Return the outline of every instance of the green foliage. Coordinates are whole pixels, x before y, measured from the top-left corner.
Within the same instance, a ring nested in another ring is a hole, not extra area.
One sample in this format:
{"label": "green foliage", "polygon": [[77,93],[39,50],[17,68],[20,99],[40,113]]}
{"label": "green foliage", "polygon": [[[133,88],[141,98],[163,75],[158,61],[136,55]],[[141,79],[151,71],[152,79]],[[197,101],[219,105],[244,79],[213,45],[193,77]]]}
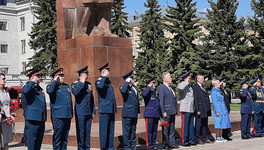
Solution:
{"label": "green foliage", "polygon": [[213,2],[213,0],[208,0],[211,6],[211,10],[207,10],[208,12],[207,16],[208,20],[204,26],[208,33],[203,38],[203,44],[199,48],[199,55],[202,56],[202,61],[200,67],[202,67],[205,73],[205,77],[210,80],[214,78],[218,79],[226,75],[228,79],[228,90],[235,92],[240,88],[239,83],[243,78],[248,77],[248,72],[253,68],[247,66],[249,62],[245,61],[248,54],[248,46],[247,44],[248,34],[246,34],[244,24],[245,20],[243,17],[237,20],[236,11],[239,3],[235,0],[217,0],[217,2]]}
{"label": "green foliage", "polygon": [[[36,2],[39,7],[34,11],[38,20],[38,22],[34,24],[33,25],[31,33],[29,34],[30,38],[29,46],[35,51],[35,53],[30,59],[29,57],[29,62],[27,65],[27,69],[39,67],[41,70],[40,72],[46,75],[57,67],[57,39],[56,10],[56,1],[52,0],[38,0]],[[26,71],[22,73],[28,73],[29,70]]]}
{"label": "green foliage", "polygon": [[258,75],[262,76],[263,79],[264,75],[264,71],[263,73],[264,67],[264,59],[263,55],[264,51],[264,0],[258,0],[260,1],[252,0],[251,3],[251,7],[255,14],[252,18],[248,18],[248,21],[249,25],[254,32],[254,34],[250,35],[249,39],[252,45],[250,47],[248,51],[248,55],[244,58],[244,62],[247,62],[243,65],[252,67],[252,68],[249,72],[249,74],[254,75]]}
{"label": "green foliage", "polygon": [[172,72],[171,72],[174,83],[178,83],[180,81],[178,77],[182,74],[188,71],[191,71],[192,75],[195,76],[201,72],[200,61],[200,57],[197,53],[197,46],[192,41],[199,39],[199,37],[203,35],[200,28],[197,24],[199,20],[195,14],[196,10],[195,5],[196,7],[196,2],[192,3],[194,0],[175,0],[176,4],[176,7],[168,6],[166,17],[167,26],[166,26],[168,31],[173,35],[170,41],[171,58],[170,59],[171,68]]}
{"label": "green foliage", "polygon": [[130,37],[129,32],[127,32],[133,28],[129,27],[127,22],[128,20],[128,13],[121,11],[127,7],[124,7],[124,0],[115,0],[112,9],[111,26],[111,32],[117,35],[122,38]]}
{"label": "green foliage", "polygon": [[168,41],[165,37],[163,29],[164,29],[164,21],[161,14],[161,9],[159,4],[157,0],[148,0],[144,5],[147,9],[142,16],[142,20],[140,23],[139,37],[140,39],[138,56],[135,61],[135,65],[136,77],[138,84],[139,89],[142,89],[146,87],[145,81],[152,77],[156,77],[158,84],[162,83],[161,77],[163,72],[169,72],[168,68],[169,62],[169,54],[167,49]]}

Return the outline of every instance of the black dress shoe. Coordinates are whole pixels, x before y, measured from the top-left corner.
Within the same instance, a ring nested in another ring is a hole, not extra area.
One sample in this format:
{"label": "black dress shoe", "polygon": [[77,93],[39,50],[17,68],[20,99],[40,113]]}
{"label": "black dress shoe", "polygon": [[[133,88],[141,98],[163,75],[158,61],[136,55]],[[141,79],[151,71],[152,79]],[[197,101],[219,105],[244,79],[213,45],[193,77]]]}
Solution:
{"label": "black dress shoe", "polygon": [[229,138],[223,138],[228,141],[232,141],[232,139],[228,137]]}
{"label": "black dress shoe", "polygon": [[190,147],[192,145],[190,144],[185,144],[181,146],[187,147]]}

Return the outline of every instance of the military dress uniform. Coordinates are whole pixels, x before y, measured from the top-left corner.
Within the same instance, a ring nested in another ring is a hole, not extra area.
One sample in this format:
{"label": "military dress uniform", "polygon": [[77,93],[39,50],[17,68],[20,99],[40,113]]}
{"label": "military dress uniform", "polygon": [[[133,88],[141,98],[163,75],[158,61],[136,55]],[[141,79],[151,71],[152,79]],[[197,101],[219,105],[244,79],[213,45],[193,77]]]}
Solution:
{"label": "military dress uniform", "polygon": [[[142,91],[142,96],[144,99],[145,104],[145,108],[143,116],[145,118],[146,126],[146,145],[148,149],[157,149],[156,146],[157,133],[158,125],[159,118],[161,114],[160,115],[159,103],[159,99],[155,91],[149,86],[148,85],[146,89]],[[154,82],[155,78],[151,78],[150,80],[146,81],[146,84],[149,84],[150,82]]]}
{"label": "military dress uniform", "polygon": [[[53,80],[47,87],[47,93],[49,94],[50,98],[50,105],[51,115],[53,126],[54,133],[53,134],[53,149],[56,150],[66,150],[67,148],[68,137],[71,123],[71,119],[73,116],[73,108],[71,94],[69,85],[65,83],[59,83],[55,80]],[[64,69],[60,68],[54,72],[51,76],[59,75],[63,75],[62,70]]]}
{"label": "military dress uniform", "polygon": [[[27,129],[27,143],[26,141],[29,150],[40,150],[42,142],[45,129],[45,123],[47,119],[46,101],[44,93],[42,88],[37,84],[36,84],[32,81],[30,81],[23,87],[23,91],[22,92],[25,96],[26,101],[27,99],[27,109],[25,113],[25,125]],[[35,69],[28,75],[26,75],[30,77],[29,78],[33,75],[35,75],[39,74],[39,69]]]}
{"label": "military dress uniform", "polygon": [[[75,112],[76,128],[77,136],[78,150],[89,150],[90,148],[90,136],[92,123],[93,115],[95,115],[95,109],[94,100],[91,83],[86,81],[84,83],[82,82],[78,79],[78,81],[73,82],[71,85],[71,90],[73,94],[75,97]],[[88,73],[87,68],[89,67],[87,66],[77,71],[79,74],[84,73]]]}
{"label": "military dress uniform", "polygon": [[[193,90],[189,83],[184,81],[182,81],[177,87],[179,92],[180,98],[180,110],[182,118],[182,145],[184,146],[195,145],[196,143],[195,135],[194,134],[194,115],[195,117],[194,110],[194,99]],[[181,75],[180,78],[184,79],[189,77],[190,76],[190,72],[188,72]]]}
{"label": "military dress uniform", "polygon": [[[123,105],[122,114],[122,118],[123,138],[123,144],[125,149],[128,150],[132,149],[135,150],[136,148],[136,128],[138,116],[140,113],[140,107],[138,95],[138,92],[134,85],[132,85],[127,81],[126,80],[124,84],[120,86],[120,91],[122,95],[124,104]],[[132,75],[133,71],[131,71],[122,76],[124,77],[122,78],[126,79]]]}
{"label": "military dress uniform", "polygon": [[[263,92],[260,86],[258,89],[256,86],[254,86],[250,88],[250,92],[252,96],[253,103],[254,119],[253,130],[253,134],[257,137],[261,137],[263,136],[261,128],[262,120],[263,111],[264,97]],[[252,79],[251,84],[253,84],[259,80],[258,76],[253,80]]]}
{"label": "military dress uniform", "polygon": [[[95,82],[96,90],[97,88],[98,98],[98,103],[99,123],[99,128],[100,148],[103,150],[113,150],[114,142],[115,119],[115,113],[117,112],[116,101],[114,93],[114,89],[112,84],[108,77],[104,76],[100,76]],[[108,64],[108,63],[98,68],[101,71],[106,68],[109,69]]]}
{"label": "military dress uniform", "polygon": [[[243,139],[247,139],[252,137],[251,132],[250,134],[251,125],[252,107],[252,97],[248,89],[246,88],[244,88],[240,90],[239,95],[241,102],[241,107],[240,111],[241,115],[241,138]],[[243,80],[240,84],[242,85],[246,83],[247,81],[248,80]]]}

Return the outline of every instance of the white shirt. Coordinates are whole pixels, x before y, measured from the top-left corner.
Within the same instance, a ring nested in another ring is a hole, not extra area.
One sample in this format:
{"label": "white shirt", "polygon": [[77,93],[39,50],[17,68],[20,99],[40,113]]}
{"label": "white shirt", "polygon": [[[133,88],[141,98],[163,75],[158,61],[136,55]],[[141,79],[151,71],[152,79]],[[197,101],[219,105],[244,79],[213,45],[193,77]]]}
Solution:
{"label": "white shirt", "polygon": [[165,84],[167,86],[170,91],[172,91],[172,92],[175,98],[175,94],[173,90],[168,84],[164,83],[162,84]]}

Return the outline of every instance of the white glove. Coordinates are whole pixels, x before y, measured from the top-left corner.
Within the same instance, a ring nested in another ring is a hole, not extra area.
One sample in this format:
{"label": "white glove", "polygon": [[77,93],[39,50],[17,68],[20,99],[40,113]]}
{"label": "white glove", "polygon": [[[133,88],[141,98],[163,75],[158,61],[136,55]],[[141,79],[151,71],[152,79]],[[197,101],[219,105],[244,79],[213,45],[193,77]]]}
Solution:
{"label": "white glove", "polygon": [[140,113],[138,113],[138,119],[140,117]]}
{"label": "white glove", "polygon": [[128,78],[124,81],[129,82],[131,81],[131,78]]}

